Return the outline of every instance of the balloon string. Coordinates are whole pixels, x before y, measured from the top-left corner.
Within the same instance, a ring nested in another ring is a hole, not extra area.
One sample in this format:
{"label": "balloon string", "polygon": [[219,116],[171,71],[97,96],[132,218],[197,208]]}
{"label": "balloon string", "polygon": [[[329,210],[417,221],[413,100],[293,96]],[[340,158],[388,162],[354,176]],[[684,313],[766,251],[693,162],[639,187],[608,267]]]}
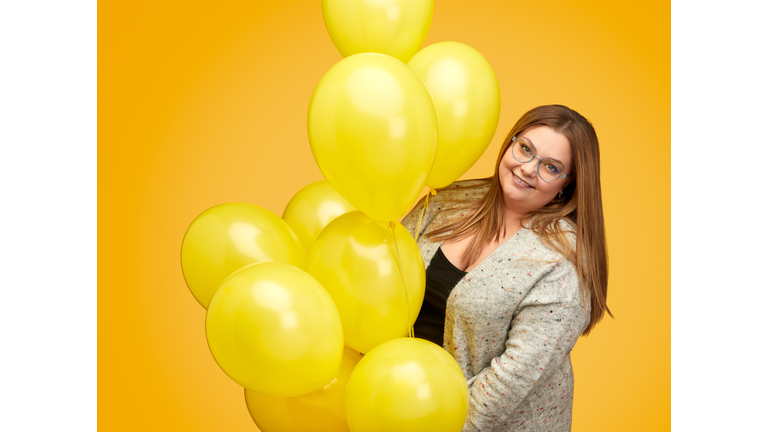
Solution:
{"label": "balloon string", "polygon": [[410,305],[409,298],[405,281],[403,273],[403,268],[401,262],[399,248],[397,242],[395,231],[395,221],[390,221],[390,227],[392,230],[397,263],[404,289],[406,303],[406,307],[407,327],[408,337],[414,338],[415,337],[413,328],[411,324],[410,317]]}
{"label": "balloon string", "polygon": [[421,229],[421,225],[423,217],[429,206],[428,204],[429,196],[432,195],[436,195],[437,192],[435,188],[430,188],[429,192],[426,196],[425,201],[425,206],[424,206],[419,220],[417,229],[416,234],[416,240],[418,243],[418,239]]}

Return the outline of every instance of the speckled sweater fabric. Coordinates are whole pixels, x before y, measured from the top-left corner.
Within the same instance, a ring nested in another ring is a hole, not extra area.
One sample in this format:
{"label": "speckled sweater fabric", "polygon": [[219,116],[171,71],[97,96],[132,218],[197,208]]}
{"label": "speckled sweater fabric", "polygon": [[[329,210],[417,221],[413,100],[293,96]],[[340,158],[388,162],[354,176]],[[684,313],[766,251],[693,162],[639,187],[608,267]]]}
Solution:
{"label": "speckled sweater fabric", "polygon": [[[520,430],[550,432],[571,430],[574,382],[570,354],[579,336],[589,323],[590,313],[589,304],[583,305],[575,266],[544,245],[533,231],[525,227],[500,246],[458,283],[451,293],[447,304],[443,346],[456,360],[467,377],[471,403],[463,432]],[[435,215],[439,209],[456,207],[455,199],[481,196],[489,189],[476,179],[457,182],[430,198],[430,204],[421,226],[421,233],[440,226],[448,219],[464,217],[461,211],[451,210]],[[425,263],[429,263],[442,242],[433,243],[420,235],[418,243]],[[402,219],[402,223],[414,237],[423,206],[420,205]],[[470,189],[454,189],[459,186],[474,186]]]}

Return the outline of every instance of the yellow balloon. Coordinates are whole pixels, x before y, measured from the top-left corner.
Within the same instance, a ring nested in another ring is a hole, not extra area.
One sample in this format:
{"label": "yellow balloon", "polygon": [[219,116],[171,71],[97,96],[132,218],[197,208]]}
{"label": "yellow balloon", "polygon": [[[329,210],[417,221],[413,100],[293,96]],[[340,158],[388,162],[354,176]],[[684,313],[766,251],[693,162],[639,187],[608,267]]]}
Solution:
{"label": "yellow balloon", "polygon": [[[425,271],[422,257],[415,241],[400,223],[396,223],[397,248],[403,272],[401,276],[391,229],[386,223],[377,222],[357,210],[340,216],[330,223],[318,238],[309,253],[307,269],[325,288],[333,299],[339,311],[343,326],[346,345],[364,353],[384,342],[407,335],[421,308],[425,291]],[[403,287],[403,278],[408,288],[408,308],[406,308],[406,293]]]}
{"label": "yellow balloon", "polygon": [[318,390],[333,380],[340,368],[343,349],[343,333],[338,312],[330,296],[316,280],[304,271],[287,264],[274,262],[263,262],[242,268],[228,277],[214,295],[207,310],[205,327],[209,348],[216,361],[225,373],[243,387],[256,392],[286,397],[298,395]]}
{"label": "yellow balloon", "polygon": [[408,62],[408,66],[423,80],[433,99],[438,118],[438,145],[435,163],[426,184],[434,188],[447,186],[455,181],[477,161],[487,148],[495,133],[498,124],[500,112],[500,91],[496,76],[488,61],[476,50],[469,46],[458,42],[439,42],[422,49]]}
{"label": "yellow balloon", "polygon": [[317,86],[310,102],[308,116],[308,137],[314,158],[324,176],[339,193],[353,206],[376,220],[385,221],[397,220],[408,211],[422,190],[433,164],[437,141],[437,119],[431,97],[421,80],[408,66],[394,58],[382,54],[364,53],[345,58],[330,69]]}
{"label": "yellow balloon", "polygon": [[326,179],[309,184],[296,193],[286,206],[282,217],[291,227],[301,241],[307,251],[308,251],[322,230],[334,219],[340,215],[356,209],[337,192]]}
{"label": "yellow balloon", "polygon": [[351,348],[345,347],[341,367],[334,380],[321,389],[314,392],[298,396],[286,398],[268,395],[245,390],[245,398],[248,409],[253,420],[262,432],[305,432],[309,431],[324,432],[350,432],[347,424],[344,403],[347,385],[350,375],[362,356]]}
{"label": "yellow balloon", "polygon": [[304,269],[306,261],[306,250],[288,224],[276,215],[265,209],[254,205],[242,203],[229,203],[215,206],[203,212],[191,223],[184,236],[181,249],[181,263],[183,275],[190,290],[199,303],[205,308],[223,280],[233,272],[247,265],[264,261],[274,261],[287,263]]}
{"label": "yellow balloon", "polygon": [[383,53],[406,62],[419,50],[427,36],[432,20],[434,4],[433,0],[322,0],[322,9],[324,21],[330,37],[343,57],[365,52]]}
{"label": "yellow balloon", "polygon": [[429,341],[413,338],[403,338],[390,341],[375,348],[363,358],[353,372],[347,388],[346,407],[348,424],[352,432],[458,432],[463,429],[468,411],[469,394],[465,376],[454,358],[441,347]]}

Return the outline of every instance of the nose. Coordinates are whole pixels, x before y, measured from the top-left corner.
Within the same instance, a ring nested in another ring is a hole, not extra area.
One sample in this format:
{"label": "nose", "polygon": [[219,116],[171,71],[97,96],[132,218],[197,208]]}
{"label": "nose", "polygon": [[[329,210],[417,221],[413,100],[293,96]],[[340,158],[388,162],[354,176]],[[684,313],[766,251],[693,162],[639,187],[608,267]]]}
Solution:
{"label": "nose", "polygon": [[521,169],[524,176],[531,177],[535,177],[537,168],[539,163],[539,159],[535,156],[532,160],[521,165]]}

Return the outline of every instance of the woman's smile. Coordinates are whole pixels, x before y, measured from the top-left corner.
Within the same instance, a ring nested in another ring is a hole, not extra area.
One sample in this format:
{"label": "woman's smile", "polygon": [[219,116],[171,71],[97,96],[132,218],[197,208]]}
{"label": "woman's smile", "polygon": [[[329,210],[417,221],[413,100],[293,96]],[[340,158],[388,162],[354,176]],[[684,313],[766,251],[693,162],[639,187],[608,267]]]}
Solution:
{"label": "woman's smile", "polygon": [[526,188],[534,188],[535,190],[535,187],[529,184],[524,181],[518,176],[513,172],[512,172],[515,182],[518,186]]}

